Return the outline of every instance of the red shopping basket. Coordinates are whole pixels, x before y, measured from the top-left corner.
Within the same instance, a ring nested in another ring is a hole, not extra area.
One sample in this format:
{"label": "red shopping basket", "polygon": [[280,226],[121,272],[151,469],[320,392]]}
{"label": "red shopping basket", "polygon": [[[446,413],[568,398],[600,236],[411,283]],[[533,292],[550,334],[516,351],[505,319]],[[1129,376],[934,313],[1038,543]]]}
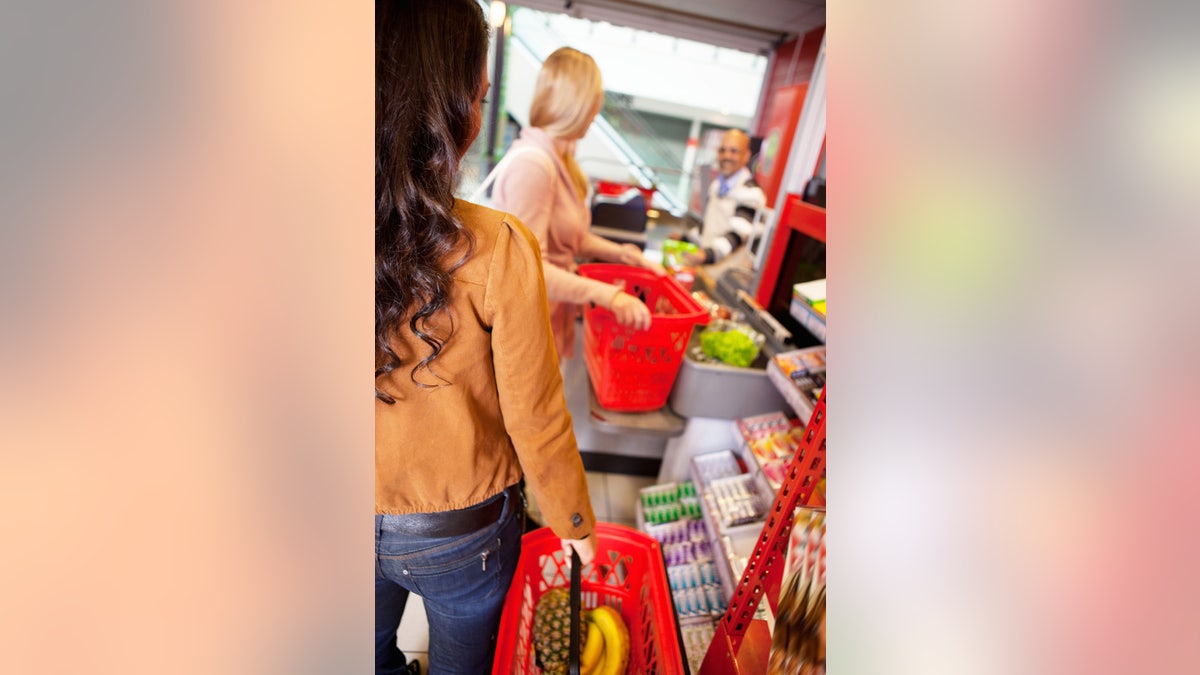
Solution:
{"label": "red shopping basket", "polygon": [[[685,672],[675,616],[664,563],[659,543],[648,535],[624,526],[600,522],[596,525],[597,551],[596,558],[582,569],[581,608],[590,609],[606,603],[619,611],[629,630],[631,646],[627,675],[677,675]],[[553,587],[569,587],[569,570],[560,540],[549,528],[542,528],[524,535],[516,571],[504,603],[492,675],[537,675],[541,670],[536,666],[532,632],[534,609],[540,596]]]}
{"label": "red shopping basket", "polygon": [[709,315],[673,278],[658,276],[648,270],[630,266],[607,264],[586,264],[579,267],[578,272],[582,276],[623,287],[626,292],[639,298],[651,309],[652,321],[650,329],[640,331],[619,325],[610,309],[587,305],[584,310],[584,355],[587,368],[599,405],[614,412],[644,412],[658,409],[665,405],[679,370],[694,325],[708,323]]}

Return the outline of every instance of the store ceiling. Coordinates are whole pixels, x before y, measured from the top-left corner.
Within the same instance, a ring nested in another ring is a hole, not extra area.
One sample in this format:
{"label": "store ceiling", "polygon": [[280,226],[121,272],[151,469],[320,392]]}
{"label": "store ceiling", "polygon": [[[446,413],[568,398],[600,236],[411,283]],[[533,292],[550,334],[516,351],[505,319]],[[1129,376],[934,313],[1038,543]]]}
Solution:
{"label": "store ceiling", "polygon": [[765,53],[775,45],[806,33],[825,24],[825,0],[516,0],[513,4],[549,12],[564,13],[574,17],[600,21],[757,53]]}

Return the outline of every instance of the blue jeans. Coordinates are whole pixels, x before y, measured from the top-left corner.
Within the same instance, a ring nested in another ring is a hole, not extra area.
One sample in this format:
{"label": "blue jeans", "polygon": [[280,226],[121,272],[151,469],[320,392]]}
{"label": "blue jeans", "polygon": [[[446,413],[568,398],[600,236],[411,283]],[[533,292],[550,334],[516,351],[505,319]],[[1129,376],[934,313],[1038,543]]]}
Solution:
{"label": "blue jeans", "polygon": [[443,538],[425,538],[389,531],[388,522],[394,516],[376,515],[376,579],[375,583],[376,675],[404,674],[405,659],[396,646],[396,635],[409,593],[415,593],[423,598],[429,626],[429,675],[460,673],[467,675],[490,673],[503,603],[514,574],[519,554],[524,506],[519,499],[510,499],[506,494],[503,512],[496,523],[466,536]]}

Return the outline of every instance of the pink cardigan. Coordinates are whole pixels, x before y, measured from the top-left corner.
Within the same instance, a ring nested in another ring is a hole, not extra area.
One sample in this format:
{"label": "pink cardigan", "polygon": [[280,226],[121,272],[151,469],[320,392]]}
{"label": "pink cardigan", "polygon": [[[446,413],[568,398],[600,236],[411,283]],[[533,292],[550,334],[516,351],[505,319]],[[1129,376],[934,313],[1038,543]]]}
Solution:
{"label": "pink cardigan", "polygon": [[496,176],[492,196],[494,208],[514,214],[533,232],[541,246],[546,287],[557,352],[560,358],[570,358],[574,351],[575,316],[579,305],[590,302],[609,308],[618,289],[612,285],[578,276],[575,272],[577,257],[613,259],[619,249],[616,245],[589,234],[590,212],[584,200],[580,198],[548,134],[539,128],[526,127],[508,151],[509,160]]}

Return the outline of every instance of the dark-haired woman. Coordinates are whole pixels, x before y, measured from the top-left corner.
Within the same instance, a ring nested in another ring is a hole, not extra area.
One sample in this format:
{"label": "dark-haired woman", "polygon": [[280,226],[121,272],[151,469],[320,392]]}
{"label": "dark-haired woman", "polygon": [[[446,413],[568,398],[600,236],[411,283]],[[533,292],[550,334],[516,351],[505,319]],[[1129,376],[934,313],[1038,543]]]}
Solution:
{"label": "dark-haired woman", "polygon": [[587,562],[595,554],[594,516],[565,398],[550,324],[538,242],[516,218],[453,198],[461,158],[479,132],[482,100],[489,86],[486,72],[487,26],[476,0],[376,2],[376,562],[376,673],[414,672],[396,647],[396,632],[409,592],[423,597],[430,628],[429,673],[489,673],[501,610],[519,552],[523,512],[521,479],[526,478],[548,525]]}

